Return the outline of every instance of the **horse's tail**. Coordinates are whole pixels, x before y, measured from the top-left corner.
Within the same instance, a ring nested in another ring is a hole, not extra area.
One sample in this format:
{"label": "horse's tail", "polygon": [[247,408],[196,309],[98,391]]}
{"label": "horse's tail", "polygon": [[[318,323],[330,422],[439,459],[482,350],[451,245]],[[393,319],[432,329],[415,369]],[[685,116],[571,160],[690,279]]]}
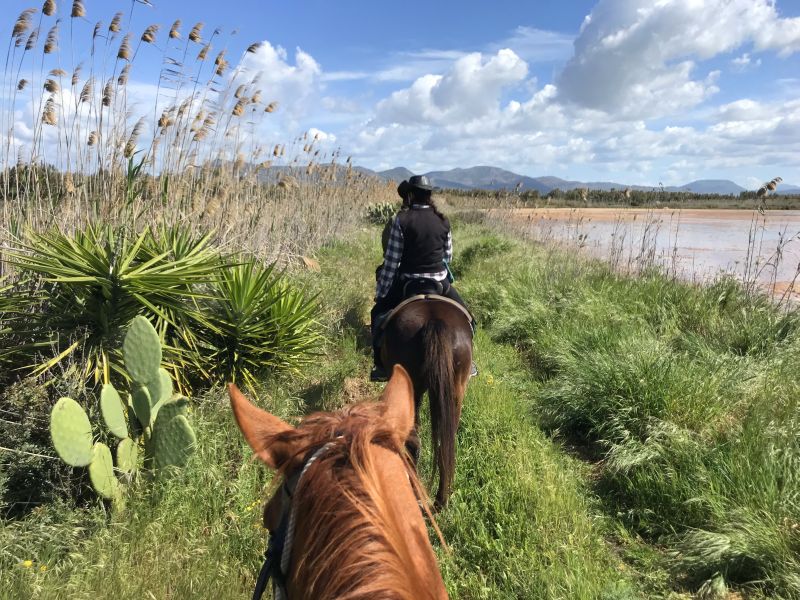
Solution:
{"label": "horse's tail", "polygon": [[453,341],[447,338],[453,335],[443,320],[432,319],[422,328],[422,338],[425,355],[424,373],[428,389],[431,421],[432,446],[434,457],[434,467],[439,476],[439,485],[436,497],[436,505],[443,506],[449,497],[455,472],[456,435],[458,418],[456,403],[456,377],[453,354]]}

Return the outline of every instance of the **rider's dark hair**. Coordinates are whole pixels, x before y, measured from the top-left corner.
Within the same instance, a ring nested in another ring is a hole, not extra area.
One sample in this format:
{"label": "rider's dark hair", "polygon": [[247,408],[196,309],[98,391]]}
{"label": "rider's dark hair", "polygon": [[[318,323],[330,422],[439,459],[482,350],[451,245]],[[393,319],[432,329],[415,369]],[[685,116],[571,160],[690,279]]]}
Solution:
{"label": "rider's dark hair", "polygon": [[446,218],[439,210],[432,198],[432,191],[428,190],[421,190],[412,188],[409,192],[409,204],[425,204],[431,206],[431,207],[436,215],[443,219]]}

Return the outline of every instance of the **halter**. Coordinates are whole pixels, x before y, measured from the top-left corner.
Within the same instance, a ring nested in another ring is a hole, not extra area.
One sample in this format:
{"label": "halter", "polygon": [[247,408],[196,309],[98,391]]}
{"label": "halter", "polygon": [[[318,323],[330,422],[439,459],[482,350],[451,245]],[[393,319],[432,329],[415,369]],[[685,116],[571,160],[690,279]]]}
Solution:
{"label": "halter", "polygon": [[275,531],[270,533],[268,544],[265,554],[265,560],[258,577],[252,600],[260,600],[271,577],[273,581],[273,595],[275,600],[286,600],[288,596],[286,586],[296,522],[296,508],[293,496],[307,470],[326,452],[335,445],[342,435],[335,440],[327,443],[315,451],[305,463],[298,476],[285,479],[282,486],[282,491],[289,499],[289,511],[284,509],[279,526]]}

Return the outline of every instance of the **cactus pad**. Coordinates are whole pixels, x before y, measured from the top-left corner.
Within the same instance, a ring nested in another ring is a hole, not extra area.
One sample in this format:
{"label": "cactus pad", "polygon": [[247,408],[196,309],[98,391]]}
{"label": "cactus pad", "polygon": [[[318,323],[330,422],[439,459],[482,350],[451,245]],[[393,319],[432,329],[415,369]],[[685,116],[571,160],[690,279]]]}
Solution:
{"label": "cactus pad", "polygon": [[158,415],[158,419],[162,419],[164,423],[167,423],[177,416],[181,415],[187,417],[188,413],[189,401],[185,397],[177,396],[176,398],[165,403],[161,406]]}
{"label": "cactus pad", "polygon": [[133,390],[131,398],[132,406],[137,419],[142,426],[143,429],[149,426],[150,422],[152,402],[147,388],[143,386],[140,386]]}
{"label": "cactus pad", "polygon": [[185,416],[179,415],[165,422],[161,420],[157,421],[151,440],[150,439],[155,469],[161,469],[171,466],[184,466],[195,449],[196,439],[195,433]]}
{"label": "cactus pad", "polygon": [[104,444],[97,442],[92,449],[92,459],[89,465],[89,474],[93,487],[98,494],[107,499],[116,499],[120,494],[119,485],[113,470],[113,463],[111,453],[108,447]]}
{"label": "cactus pad", "polygon": [[172,384],[172,380],[167,370],[163,368],[158,368],[158,376],[149,382],[148,382],[147,386],[154,404],[168,401],[172,395],[173,391]]}
{"label": "cactus pad", "polygon": [[69,398],[61,398],[54,406],[51,412],[50,427],[53,444],[61,459],[68,464],[75,467],[88,465],[92,459],[92,438],[91,425],[85,412],[78,403]]}
{"label": "cactus pad", "polygon": [[136,381],[145,384],[157,376],[162,356],[159,336],[155,329],[145,317],[137,316],[131,322],[123,344],[123,353],[125,366],[130,376]]}
{"label": "cactus pad", "polygon": [[138,447],[135,441],[130,438],[124,438],[119,444],[116,451],[117,463],[117,467],[121,472],[129,473],[136,470],[138,458]]}
{"label": "cactus pad", "polygon": [[105,423],[111,433],[120,439],[124,439],[128,437],[127,423],[126,421],[122,402],[118,393],[112,384],[104,384],[101,391],[100,398],[100,406],[102,415]]}

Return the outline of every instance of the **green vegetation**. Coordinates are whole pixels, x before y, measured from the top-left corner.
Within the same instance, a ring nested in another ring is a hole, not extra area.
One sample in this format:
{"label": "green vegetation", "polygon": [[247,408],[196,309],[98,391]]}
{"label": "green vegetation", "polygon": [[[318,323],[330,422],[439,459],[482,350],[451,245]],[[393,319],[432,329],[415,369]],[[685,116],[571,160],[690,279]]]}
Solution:
{"label": "green vegetation", "polygon": [[[528,414],[535,414],[542,428],[594,463],[594,489],[625,540],[640,536],[660,549],[644,558],[636,548],[627,553],[635,566],[665,573],[653,594],[672,580],[688,587],[735,584],[752,593],[785,598],[800,598],[800,513],[798,469],[800,462],[800,384],[796,375],[800,357],[800,315],[777,308],[766,297],[747,295],[735,281],[724,280],[703,289],[651,272],[632,279],[615,274],[607,265],[519,245],[503,254],[484,258],[469,266],[463,291],[495,341],[515,346],[525,358],[538,387],[529,399]],[[475,276],[492,271],[495,277]]]}

